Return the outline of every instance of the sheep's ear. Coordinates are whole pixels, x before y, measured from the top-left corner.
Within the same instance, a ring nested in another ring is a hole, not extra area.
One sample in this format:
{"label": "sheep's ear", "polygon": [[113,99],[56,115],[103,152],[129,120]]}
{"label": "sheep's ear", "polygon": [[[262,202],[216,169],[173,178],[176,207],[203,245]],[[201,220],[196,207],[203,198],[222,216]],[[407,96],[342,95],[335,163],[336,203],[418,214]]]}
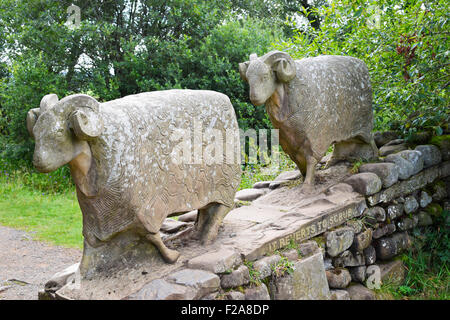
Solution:
{"label": "sheep's ear", "polygon": [[247,82],[248,82],[248,80],[246,76],[246,74],[250,61],[245,61],[247,62],[239,63],[239,72],[242,79],[243,80]]}
{"label": "sheep's ear", "polygon": [[45,96],[44,96],[41,101],[40,104],[40,112],[41,114],[45,112],[51,108],[57,103],[59,99],[57,95],[55,94],[49,94]]}
{"label": "sheep's ear", "polygon": [[29,110],[27,114],[26,123],[27,129],[32,139],[35,139],[33,132],[33,129],[36,122],[39,116],[40,112],[40,108],[35,108],[30,110]]}

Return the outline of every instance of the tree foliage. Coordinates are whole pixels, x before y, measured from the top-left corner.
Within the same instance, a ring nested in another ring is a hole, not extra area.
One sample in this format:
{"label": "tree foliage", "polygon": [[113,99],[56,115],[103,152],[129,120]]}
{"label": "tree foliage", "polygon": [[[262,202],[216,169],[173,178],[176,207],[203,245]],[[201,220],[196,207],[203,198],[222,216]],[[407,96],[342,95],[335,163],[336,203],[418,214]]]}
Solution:
{"label": "tree foliage", "polygon": [[354,56],[364,61],[369,68],[373,90],[373,103],[375,114],[375,124],[377,129],[400,129],[409,135],[418,130],[430,129],[441,135],[443,129],[448,130],[449,112],[449,104],[448,87],[450,83],[449,54],[449,14],[446,2],[437,1],[404,0],[361,1],[339,0],[317,9],[316,13],[321,17],[320,30],[309,26],[299,27],[299,32],[289,40],[279,43],[275,48],[287,51],[296,58],[300,58],[325,54]]}
{"label": "tree foliage", "polygon": [[43,95],[53,92],[63,97],[73,93],[89,93],[101,101],[105,101],[140,92],[175,88],[208,89],[226,93],[234,105],[241,127],[267,127],[269,123],[262,108],[257,109],[248,102],[248,92],[238,74],[238,63],[247,59],[252,51],[262,55],[282,33],[287,9],[277,7],[277,2],[266,2],[264,8],[269,10],[264,16],[264,10],[252,10],[252,0],[109,0],[75,1],[81,11],[81,24],[76,28],[69,28],[66,24],[69,14],[66,9],[72,4],[72,0],[1,0],[0,5],[0,90],[0,152],[6,150],[8,157],[16,158],[31,157],[32,145],[25,128],[25,117],[28,110],[39,106],[39,102]]}

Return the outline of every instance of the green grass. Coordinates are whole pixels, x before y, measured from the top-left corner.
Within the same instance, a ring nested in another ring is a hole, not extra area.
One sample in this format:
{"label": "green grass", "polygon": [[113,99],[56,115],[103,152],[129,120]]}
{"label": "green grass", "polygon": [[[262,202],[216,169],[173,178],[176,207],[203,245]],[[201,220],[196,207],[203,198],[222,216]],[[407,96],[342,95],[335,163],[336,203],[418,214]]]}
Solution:
{"label": "green grass", "polygon": [[51,195],[44,195],[40,193],[18,188],[11,192],[4,192],[0,188],[0,223],[1,225],[32,232],[34,239],[49,242],[56,245],[71,247],[81,248],[83,243],[82,230],[82,223],[81,212],[75,195],[70,193]]}
{"label": "green grass", "polygon": [[41,174],[26,166],[13,166],[2,160],[0,164],[0,225],[6,226],[30,232],[34,239],[68,247],[81,248],[83,243],[82,230],[82,218],[75,192],[75,188],[72,182],[67,168],[62,168],[52,174]]}
{"label": "green grass", "polygon": [[435,225],[422,229],[414,229],[413,234],[414,238],[413,247],[406,253],[400,256],[407,270],[407,274],[404,283],[398,287],[389,283],[383,284],[378,292],[385,299],[389,297],[393,299],[412,300],[450,300],[450,274],[449,270],[450,256],[450,230],[449,217],[450,213],[447,211],[442,211],[441,215],[435,217],[434,221]]}

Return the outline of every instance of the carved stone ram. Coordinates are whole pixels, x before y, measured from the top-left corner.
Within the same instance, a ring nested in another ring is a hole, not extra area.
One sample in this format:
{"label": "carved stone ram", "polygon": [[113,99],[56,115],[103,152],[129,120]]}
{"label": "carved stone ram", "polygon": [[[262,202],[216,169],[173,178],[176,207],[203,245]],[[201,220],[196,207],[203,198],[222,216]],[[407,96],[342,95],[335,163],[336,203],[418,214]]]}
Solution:
{"label": "carved stone ram", "polygon": [[[227,96],[213,91],[169,90],[137,94],[104,103],[98,102],[90,96],[81,94],[71,95],[59,101],[57,96],[53,94],[44,97],[39,108],[29,110],[27,118],[27,128],[36,141],[33,163],[40,172],[50,172],[68,163],[76,186],[78,199],[83,217],[83,233],[85,240],[85,250],[101,246],[123,231],[131,231],[151,241],[159,250],[166,262],[174,263],[180,254],[166,247],[160,238],[159,229],[167,216],[199,209],[196,228],[204,244],[213,241],[217,235],[220,224],[233,205],[235,192],[240,182],[240,161],[227,161],[225,155],[222,163],[199,164],[179,163],[174,162],[172,153],[176,143],[170,138],[177,128],[190,130],[195,121],[223,132],[227,129],[238,131],[234,110]],[[206,144],[203,140],[202,147]]]}
{"label": "carved stone ram", "polygon": [[372,138],[373,118],[371,85],[367,68],[361,60],[352,57],[336,56],[322,56],[294,61],[288,54],[278,51],[272,51],[262,56],[250,55],[250,61],[239,64],[240,76],[249,83],[251,102],[256,106],[264,104],[274,128],[279,129],[280,143],[282,147],[306,177],[304,183],[304,190],[310,190],[314,183],[315,166],[322,158],[331,144],[334,144],[334,152],[328,166],[340,160],[370,159],[377,155],[377,150]]}

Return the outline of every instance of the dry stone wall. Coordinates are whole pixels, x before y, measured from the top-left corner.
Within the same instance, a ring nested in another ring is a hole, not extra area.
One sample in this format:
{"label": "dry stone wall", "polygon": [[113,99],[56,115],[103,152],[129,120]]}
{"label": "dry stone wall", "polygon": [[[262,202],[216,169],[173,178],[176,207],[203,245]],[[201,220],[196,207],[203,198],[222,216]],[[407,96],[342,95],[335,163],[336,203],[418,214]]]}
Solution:
{"label": "dry stone wall", "polygon": [[[333,195],[333,190],[355,191],[365,204],[358,204],[356,214],[344,215],[346,209],[344,205],[337,211],[327,209],[321,216],[315,217],[310,221],[326,220],[333,215],[343,218],[336,219],[320,232],[311,233],[306,237],[295,238],[298,232],[294,227],[291,233],[274,234],[273,243],[257,242],[258,248],[248,252],[237,246],[220,246],[185,260],[182,266],[160,278],[148,282],[139,290],[124,299],[163,299],[280,300],[329,299],[339,300],[360,299],[376,299],[373,289],[378,279],[382,283],[388,281],[399,284],[404,280],[405,270],[401,261],[395,258],[410,247],[414,239],[411,231],[415,228],[422,228],[432,225],[437,217],[450,208],[450,160],[442,156],[444,151],[433,145],[419,145],[412,150],[397,141],[388,142],[387,146],[403,145],[396,152],[392,152],[375,163],[367,163],[360,165],[358,174],[349,174],[334,186],[329,187],[325,193]],[[236,201],[246,201],[257,203],[256,199],[268,196],[278,188],[283,188],[300,178],[298,171],[284,173],[274,181],[257,182],[253,189],[244,190],[236,195]],[[262,231],[264,226],[274,226],[278,221],[271,221],[271,215],[262,209],[254,212],[261,219],[252,224],[250,219],[242,223],[249,226],[243,233],[238,229],[231,228],[241,220],[225,220],[225,228],[220,239],[236,239],[237,243],[241,235],[255,227]],[[167,221],[162,229],[167,235],[192,225],[195,220],[195,211],[179,217],[178,221]],[[261,208],[250,206],[245,210],[236,209],[229,215],[243,218],[251,217],[252,208]],[[51,291],[42,297],[55,296]],[[285,216],[289,217],[293,214],[288,212]]]}

